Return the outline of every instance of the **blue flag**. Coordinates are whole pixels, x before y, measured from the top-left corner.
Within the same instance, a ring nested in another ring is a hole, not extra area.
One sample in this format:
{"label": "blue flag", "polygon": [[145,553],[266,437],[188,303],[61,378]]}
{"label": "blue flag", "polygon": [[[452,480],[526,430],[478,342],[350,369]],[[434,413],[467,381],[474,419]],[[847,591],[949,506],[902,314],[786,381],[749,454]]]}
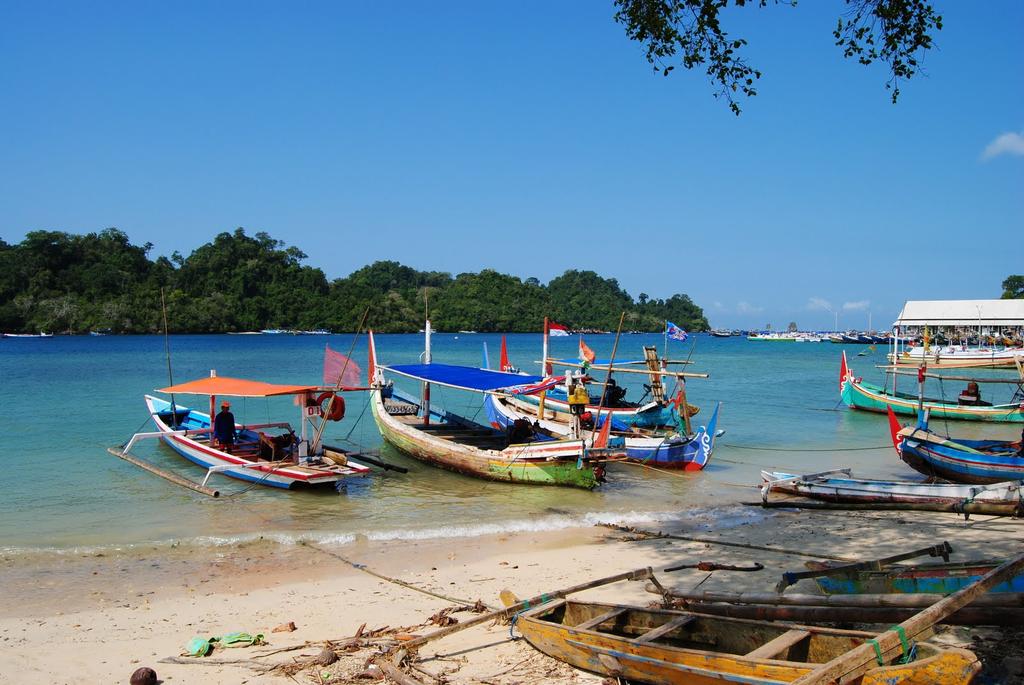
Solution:
{"label": "blue flag", "polygon": [[673,323],[666,321],[666,328],[665,335],[673,340],[684,341],[689,337],[685,330],[682,329]]}

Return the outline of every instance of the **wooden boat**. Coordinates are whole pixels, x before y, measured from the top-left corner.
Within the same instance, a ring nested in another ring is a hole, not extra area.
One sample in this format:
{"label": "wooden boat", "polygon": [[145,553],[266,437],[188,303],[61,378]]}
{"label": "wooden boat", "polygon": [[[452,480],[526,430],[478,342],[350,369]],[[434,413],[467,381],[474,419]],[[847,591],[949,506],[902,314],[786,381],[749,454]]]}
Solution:
{"label": "wooden boat", "polygon": [[[377,361],[374,339],[370,333],[370,379],[373,386],[371,406],[377,427],[385,440],[412,457],[429,464],[468,475],[503,482],[569,486],[592,489],[603,480],[604,469],[602,463],[607,458],[624,456],[624,450],[594,447],[581,438],[563,438],[542,433],[529,442],[511,442],[509,434],[431,405],[429,389],[434,384],[482,393],[509,390],[541,382],[544,378],[466,367],[430,363],[430,329],[428,321],[426,331],[427,347],[424,364],[380,366]],[[424,385],[423,396],[417,399],[400,391],[385,380],[385,371],[421,381]]]}
{"label": "wooden boat", "polygon": [[[1019,441],[979,440],[946,438],[928,429],[928,417],[922,413],[917,425],[902,427],[890,410],[889,415],[890,431],[895,448],[901,459],[920,473],[960,483],[972,483],[985,484],[1024,479],[1024,449]],[[1020,411],[1024,414],[1024,402]]]}
{"label": "wooden boat", "polygon": [[901,353],[892,352],[887,355],[889,361],[896,365],[918,367],[923,363],[932,368],[1012,368],[1018,363],[1024,363],[1024,347],[969,347],[965,345],[939,346],[941,345],[927,347],[919,346],[905,348]]}
{"label": "wooden boat", "polygon": [[[919,402],[917,396],[911,393],[897,392],[865,382],[856,377],[848,365],[845,351],[842,356],[839,387],[842,401],[853,409],[885,413],[890,406],[896,414],[917,415]],[[1024,412],[1019,411],[1019,403],[1013,402],[988,406],[968,405],[936,398],[923,398],[923,408],[929,411],[933,417],[939,418],[1018,423],[1024,422]],[[1019,386],[1023,381],[1017,381]]]}
{"label": "wooden boat", "polygon": [[[873,633],[715,617],[681,611],[661,610],[559,599],[521,613],[515,625],[532,646],[546,654],[581,669],[638,683],[702,685],[729,683],[790,683],[875,637]],[[881,652],[882,665],[868,669],[863,675],[844,682],[866,685],[912,685],[969,683],[981,667],[976,655],[966,650],[940,647],[919,641],[915,658],[907,664],[897,663],[903,653],[901,647]]]}
{"label": "wooden boat", "polygon": [[[1023,481],[1010,481],[988,485],[968,485],[903,481],[865,480],[852,478],[849,468],[809,475],[798,475],[779,472],[761,471],[764,483],[761,488],[762,500],[766,502],[770,492],[774,491],[836,503],[902,503],[941,504],[955,506],[967,503],[976,503],[1008,508],[1011,512],[1021,509]],[[835,477],[842,473],[847,477]]]}
{"label": "wooden boat", "polygon": [[[611,445],[616,446],[621,443],[625,450],[625,459],[664,468],[677,468],[691,471],[702,470],[711,459],[720,404],[715,409],[707,426],[700,426],[694,434],[688,436],[680,433],[678,429],[673,431],[636,428],[616,428],[615,423],[610,426]],[[525,411],[509,398],[488,394],[485,403],[491,425],[502,431],[508,431],[517,420],[525,420],[531,423],[536,422],[547,431],[556,435],[568,436],[572,430],[570,424],[548,419],[538,419],[537,411]],[[584,439],[594,439],[599,429],[608,419],[602,417],[603,412],[598,412],[594,429],[582,431]]]}
{"label": "wooden boat", "polygon": [[[280,385],[214,376],[164,388],[158,391],[172,395],[172,402],[146,394],[145,401],[157,429],[156,433],[136,433],[122,451],[127,454],[140,439],[158,438],[183,457],[208,470],[202,485],[215,473],[263,485],[281,488],[333,486],[344,479],[368,475],[370,469],[340,450],[327,450],[306,438],[306,421],[321,418],[321,403],[326,399],[334,406],[345,406],[339,399],[328,399],[333,394],[315,386]],[[206,395],[212,410],[217,396],[260,398],[276,396],[297,396],[301,398],[302,423],[300,436],[296,436],[290,424],[283,422],[236,426],[237,440],[231,452],[227,452],[212,440],[210,415],[173,402],[173,396],[183,394]],[[340,419],[343,409],[332,413]]]}
{"label": "wooden boat", "polygon": [[[947,596],[972,584],[985,574],[1002,564],[1004,560],[980,560],[978,561],[933,563],[913,565],[889,565],[883,568],[840,571],[814,578],[815,582],[823,593],[830,595],[865,594],[914,594],[929,593]],[[1020,574],[991,588],[988,593],[1024,593],[1024,574]],[[825,572],[838,564],[834,562],[808,561],[805,565],[809,570]]]}

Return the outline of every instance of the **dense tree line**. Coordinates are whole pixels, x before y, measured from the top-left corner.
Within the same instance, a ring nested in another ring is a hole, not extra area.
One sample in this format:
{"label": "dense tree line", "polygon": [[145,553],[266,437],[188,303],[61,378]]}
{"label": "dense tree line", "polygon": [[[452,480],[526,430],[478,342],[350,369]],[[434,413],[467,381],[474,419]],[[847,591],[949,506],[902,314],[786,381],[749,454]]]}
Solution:
{"label": "dense tree line", "polygon": [[624,310],[628,330],[660,331],[667,319],[689,330],[707,330],[708,324],[701,309],[682,293],[661,301],[641,293],[636,301],[613,280],[589,271],[570,270],[545,285],[535,278],[522,279],[487,269],[477,273],[421,272],[393,261],[379,261],[331,282],[320,269],[301,264],[307,255],[262,232],[249,237],[242,228],[220,234],[190,254],[149,259],[152,244],[134,246],[123,231],[113,228],[81,236],[57,231],[33,231],[15,246],[0,240],[0,330],[11,332],[80,332],[150,333],[162,331],[161,294],[163,290],[171,332],[218,333],[273,328],[354,331],[368,309],[368,325],[381,332],[410,332],[421,328],[426,305],[437,330],[539,331],[545,316],[573,328],[614,330]]}
{"label": "dense tree line", "polygon": [[1002,283],[1003,290],[1002,299],[1024,299],[1024,275],[1009,275]]}

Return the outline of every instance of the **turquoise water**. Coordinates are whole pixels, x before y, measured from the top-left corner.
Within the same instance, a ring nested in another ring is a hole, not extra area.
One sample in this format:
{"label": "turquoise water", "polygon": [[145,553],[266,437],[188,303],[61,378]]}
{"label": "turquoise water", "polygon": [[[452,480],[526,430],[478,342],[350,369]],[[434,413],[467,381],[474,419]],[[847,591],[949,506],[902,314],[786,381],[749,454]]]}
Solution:
{"label": "turquoise water", "polygon": [[[344,542],[362,534],[372,539],[445,537],[505,531],[550,529],[600,521],[646,522],[681,516],[697,509],[755,499],[760,468],[813,471],[847,465],[865,477],[914,477],[890,448],[886,418],[837,407],[840,345],[767,343],[700,335],[690,370],[711,373],[711,379],[688,382],[689,401],[702,407],[697,423],[709,415],[715,401],[723,402],[720,426],[726,430],[706,471],[693,474],[665,474],[626,465],[612,465],[607,483],[595,492],[483,482],[422,465],[381,444],[363,394],[349,395],[347,419],[330,427],[324,442],[380,451],[386,459],[410,468],[408,475],[389,472],[351,482],[340,492],[291,492],[257,487],[215,476],[224,496],[217,501],[178,487],[108,454],[105,448],[123,443],[137,430],[153,430],[141,397],[169,379],[162,336],[55,337],[50,339],[5,339],[0,342],[0,432],[4,439],[0,520],[0,547],[8,553],[123,547],[155,542],[214,546],[263,536],[289,543],[301,539]],[[207,376],[212,368],[220,375],[287,383],[319,383],[324,345],[347,354],[353,336],[170,336],[175,382]],[[435,334],[433,361],[479,365],[485,340],[496,365],[501,336],[485,334]],[[235,400],[236,419],[247,424],[287,419],[296,425],[298,413],[290,399]],[[381,363],[414,363],[423,347],[421,335],[379,335],[376,342]],[[205,473],[154,440],[134,448],[134,453],[198,481]],[[508,335],[511,362],[531,371],[542,351],[539,334]],[[432,401],[471,416],[483,417],[478,396],[436,387]],[[959,423],[949,427],[956,434],[1013,438],[1012,427]],[[642,344],[663,345],[658,335],[623,335],[617,357],[640,357]],[[880,381],[873,364],[883,362],[883,350],[858,359],[859,346],[847,350],[857,374]],[[551,340],[554,356],[575,357],[578,343],[575,337]],[[601,358],[610,354],[614,335],[592,335],[585,339]],[[358,339],[353,356],[365,370],[366,336]],[[637,398],[645,377],[619,378]],[[691,343],[672,343],[671,358],[686,358]],[[943,392],[952,396],[959,387],[947,384]]]}

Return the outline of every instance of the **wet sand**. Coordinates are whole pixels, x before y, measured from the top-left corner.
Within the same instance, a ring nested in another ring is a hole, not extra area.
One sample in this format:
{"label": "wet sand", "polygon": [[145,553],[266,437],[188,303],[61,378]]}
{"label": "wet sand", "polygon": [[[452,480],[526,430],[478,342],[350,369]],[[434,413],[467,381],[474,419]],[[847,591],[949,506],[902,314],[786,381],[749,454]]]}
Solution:
{"label": "wet sand", "polygon": [[[731,564],[763,563],[766,570],[754,573],[682,571],[658,575],[664,585],[685,589],[770,592],[783,570],[800,570],[810,554],[863,560],[949,541],[958,560],[1003,556],[1019,551],[1024,525],[1017,520],[977,518],[966,523],[953,515],[916,512],[819,512],[749,509],[729,505],[661,529],[701,541],[645,537],[603,527],[550,532],[422,541],[357,542],[335,546],[318,544],[287,546],[260,541],[205,550],[153,548],[113,554],[4,559],[0,573],[5,595],[0,611],[0,683],[125,683],[135,667],[150,666],[167,683],[295,682],[283,674],[257,672],[258,664],[288,663],[317,653],[316,642],[351,637],[363,623],[366,631],[388,627],[423,635],[437,627],[422,625],[432,614],[465,601],[500,607],[499,592],[508,588],[523,598],[627,570],[707,560]],[[445,672],[451,682],[601,682],[599,677],[577,672],[538,653],[522,640],[509,641],[509,626],[487,624],[425,646],[420,666],[427,672]],[[265,633],[269,646],[218,650],[211,656],[185,664],[160,662],[179,655],[192,636],[214,636],[236,631]],[[371,653],[363,650],[335,665],[297,672],[297,682],[346,682]],[[655,599],[638,583],[625,582],[588,591],[580,597],[614,602],[645,604]],[[947,643],[981,646],[1005,632],[991,629],[943,628]],[[986,673],[1000,672],[1004,665],[999,646],[993,655],[981,650]],[[271,633],[272,627],[291,621],[297,625],[293,633]],[[812,581],[803,581],[794,592],[814,592]],[[721,541],[773,550],[725,546]],[[268,654],[310,642],[307,648]],[[223,660],[249,660],[241,664],[215,664]]]}

